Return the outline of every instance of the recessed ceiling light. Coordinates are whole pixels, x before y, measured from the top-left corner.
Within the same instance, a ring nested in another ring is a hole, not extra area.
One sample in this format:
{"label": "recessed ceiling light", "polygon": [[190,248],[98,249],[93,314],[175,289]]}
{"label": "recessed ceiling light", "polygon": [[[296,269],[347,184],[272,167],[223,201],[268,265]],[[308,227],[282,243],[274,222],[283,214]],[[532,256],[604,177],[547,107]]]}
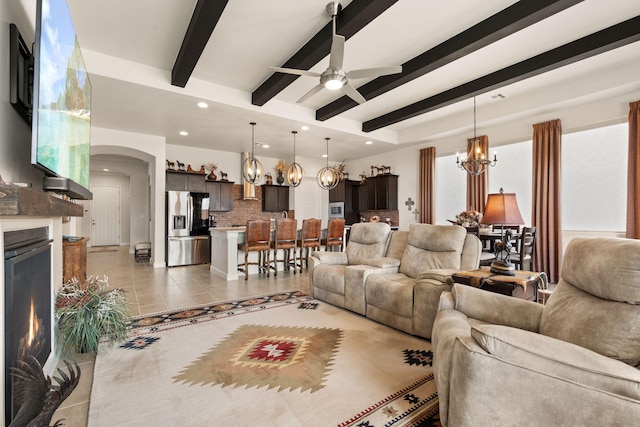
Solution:
{"label": "recessed ceiling light", "polygon": [[268,144],[262,144],[262,147],[265,148],[265,149],[270,147],[270,145]]}
{"label": "recessed ceiling light", "polygon": [[301,126],[301,130],[305,131],[309,130],[309,126],[303,125],[305,126]]}
{"label": "recessed ceiling light", "polygon": [[103,168],[103,171],[107,172],[111,170],[107,168]]}
{"label": "recessed ceiling light", "polygon": [[327,154],[323,154],[322,156],[323,158],[327,158],[329,156]]}
{"label": "recessed ceiling light", "polygon": [[180,135],[185,136],[189,135],[190,134],[186,131],[180,131],[179,133]]}
{"label": "recessed ceiling light", "polygon": [[200,108],[204,108],[202,109],[208,108],[208,104],[206,102],[200,101],[202,102],[198,102],[197,105]]}
{"label": "recessed ceiling light", "polygon": [[369,145],[373,144],[373,141],[369,140],[365,142],[367,143],[365,144]]}

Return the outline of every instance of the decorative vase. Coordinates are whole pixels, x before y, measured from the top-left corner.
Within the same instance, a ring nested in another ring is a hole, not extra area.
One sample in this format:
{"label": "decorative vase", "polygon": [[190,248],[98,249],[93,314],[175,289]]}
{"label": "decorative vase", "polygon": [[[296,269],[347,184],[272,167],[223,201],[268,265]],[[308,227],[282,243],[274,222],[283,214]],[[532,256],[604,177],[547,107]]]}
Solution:
{"label": "decorative vase", "polygon": [[278,184],[278,185],[282,185],[284,182],[284,177],[283,172],[279,171],[278,170],[276,180]]}
{"label": "decorative vase", "polygon": [[217,176],[215,175],[214,170],[211,170],[211,171],[207,177],[207,180],[211,181],[215,181],[217,180]]}

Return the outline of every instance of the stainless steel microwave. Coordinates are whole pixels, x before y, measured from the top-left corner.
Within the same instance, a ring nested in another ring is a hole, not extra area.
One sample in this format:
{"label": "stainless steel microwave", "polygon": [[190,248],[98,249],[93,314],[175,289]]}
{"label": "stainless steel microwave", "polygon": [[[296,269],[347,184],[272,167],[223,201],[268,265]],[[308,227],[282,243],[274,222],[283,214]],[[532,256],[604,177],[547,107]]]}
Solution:
{"label": "stainless steel microwave", "polygon": [[329,218],[344,218],[345,213],[344,212],[344,202],[332,202],[330,203],[329,204]]}

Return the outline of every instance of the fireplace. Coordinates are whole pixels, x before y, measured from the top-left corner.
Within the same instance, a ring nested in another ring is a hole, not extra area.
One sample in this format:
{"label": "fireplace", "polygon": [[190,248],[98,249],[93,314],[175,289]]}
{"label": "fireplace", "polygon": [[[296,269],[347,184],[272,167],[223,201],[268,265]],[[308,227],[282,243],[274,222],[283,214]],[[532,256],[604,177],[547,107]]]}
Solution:
{"label": "fireplace", "polygon": [[32,355],[44,366],[51,353],[52,321],[51,262],[51,241],[48,226],[26,230],[8,231],[4,233],[5,273],[5,305],[4,309],[5,333],[4,351],[5,375],[5,422],[7,426],[18,411],[18,405],[12,400],[14,379],[10,374],[10,367],[15,367],[20,359],[27,355]]}

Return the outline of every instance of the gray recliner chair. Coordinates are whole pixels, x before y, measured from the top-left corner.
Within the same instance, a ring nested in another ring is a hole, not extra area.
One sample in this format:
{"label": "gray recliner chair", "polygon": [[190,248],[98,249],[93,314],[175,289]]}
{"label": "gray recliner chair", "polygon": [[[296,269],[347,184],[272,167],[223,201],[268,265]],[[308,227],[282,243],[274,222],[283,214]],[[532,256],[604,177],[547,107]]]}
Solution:
{"label": "gray recliner chair", "polygon": [[563,262],[560,281],[546,306],[458,284],[449,292],[443,293],[432,333],[434,371],[439,398],[441,423],[446,426],[547,425],[595,426],[608,425],[637,425],[640,418],[640,262],[640,241],[625,239],[588,239],[576,238],[570,242]]}

